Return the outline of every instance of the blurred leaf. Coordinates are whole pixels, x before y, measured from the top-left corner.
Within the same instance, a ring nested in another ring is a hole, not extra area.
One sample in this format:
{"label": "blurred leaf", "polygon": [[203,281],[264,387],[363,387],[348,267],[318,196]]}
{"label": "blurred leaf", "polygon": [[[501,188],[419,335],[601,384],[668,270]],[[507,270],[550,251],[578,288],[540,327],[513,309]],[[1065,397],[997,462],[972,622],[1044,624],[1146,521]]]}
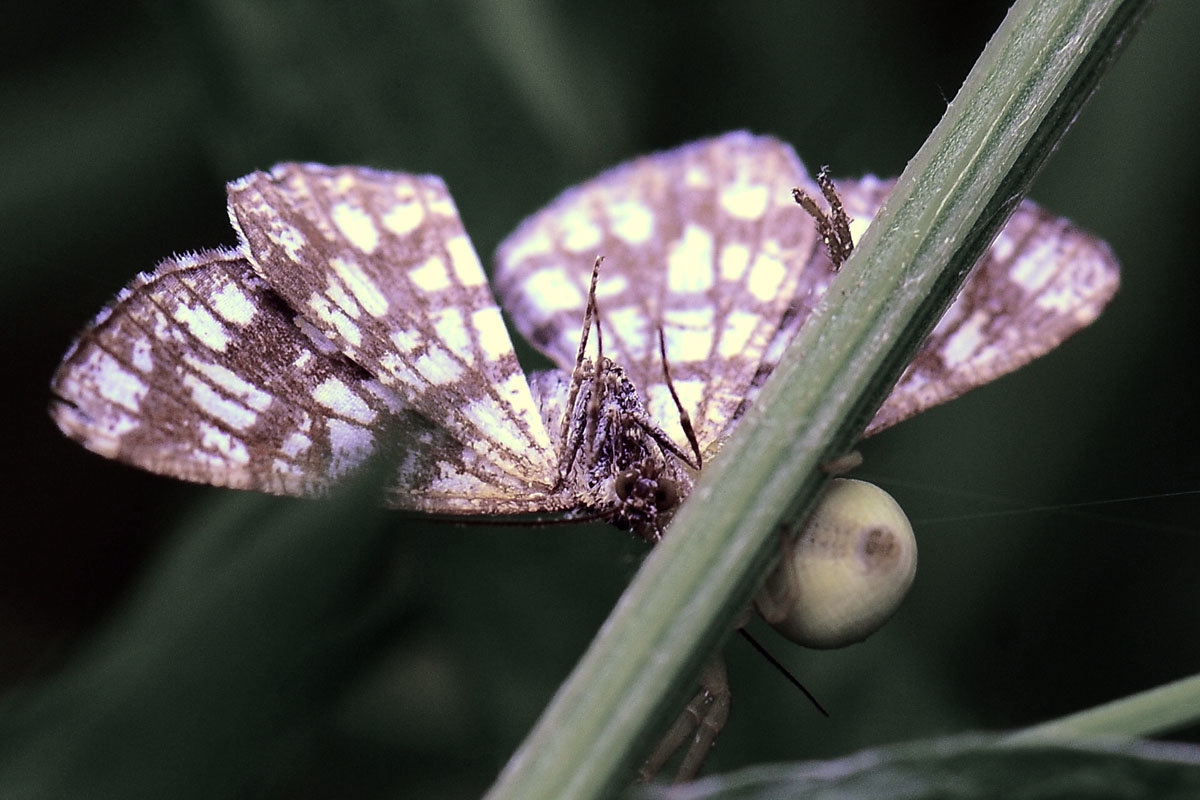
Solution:
{"label": "blurred leaf", "polygon": [[1181,680],[1105,704],[1056,720],[1034,726],[1009,737],[1008,742],[1023,744],[1084,738],[1107,737],[1133,738],[1165,733],[1200,722],[1200,676],[1192,676]]}
{"label": "blurred leaf", "polygon": [[674,787],[654,786],[630,793],[630,797],[645,800],[783,800],[788,797],[821,800],[884,798],[896,800],[967,800],[1002,797],[1011,800],[1063,798],[1155,798],[1159,800],[1183,800],[1200,794],[1200,747],[1134,742],[1109,746],[1003,746],[992,740],[964,736],[924,743],[908,744],[868,750],[838,760],[754,767]]}
{"label": "blurred leaf", "polygon": [[0,724],[0,798],[114,797],[231,797],[261,782],[290,730],[327,710],[345,684],[379,648],[382,633],[396,616],[396,599],[366,604],[360,594],[384,574],[390,545],[368,481],[358,483],[333,503],[285,502],[261,496],[232,493],[181,528],[176,541],[112,625],[71,668],[44,684],[10,699]]}

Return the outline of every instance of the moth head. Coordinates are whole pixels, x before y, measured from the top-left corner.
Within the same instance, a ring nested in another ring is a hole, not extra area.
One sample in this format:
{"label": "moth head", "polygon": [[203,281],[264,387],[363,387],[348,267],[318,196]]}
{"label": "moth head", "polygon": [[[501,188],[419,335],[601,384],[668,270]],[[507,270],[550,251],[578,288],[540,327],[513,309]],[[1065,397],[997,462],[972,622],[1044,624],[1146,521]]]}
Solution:
{"label": "moth head", "polygon": [[618,473],[613,480],[613,490],[620,503],[611,522],[618,527],[630,530],[645,539],[656,542],[661,536],[662,530],[681,501],[682,494],[678,482],[666,476],[654,463],[646,463]]}
{"label": "moth head", "polygon": [[823,649],[840,647],[861,641],[883,625],[895,613],[914,579],[917,559],[916,543],[910,523],[897,503],[886,492],[871,484],[859,480],[836,479],[794,539],[785,544],[781,561],[755,600],[760,613],[783,635],[804,646]]}

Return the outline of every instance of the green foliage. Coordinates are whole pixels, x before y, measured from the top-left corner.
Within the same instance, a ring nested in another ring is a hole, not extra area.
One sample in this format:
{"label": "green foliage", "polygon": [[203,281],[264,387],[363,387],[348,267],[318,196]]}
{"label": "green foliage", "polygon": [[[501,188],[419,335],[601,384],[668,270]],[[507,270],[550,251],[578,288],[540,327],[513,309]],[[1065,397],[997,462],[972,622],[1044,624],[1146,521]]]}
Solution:
{"label": "green foliage", "polygon": [[839,800],[843,798],[891,798],[895,800],[966,800],[1004,797],[1016,800],[1055,797],[1081,799],[1148,798],[1183,800],[1200,791],[1200,773],[1195,749],[1142,743],[1081,746],[1006,747],[978,737],[960,738],[893,746],[860,752],[835,761],[754,767],[720,775],[678,789],[652,788],[630,794],[640,800],[774,800],[803,797],[809,800]]}

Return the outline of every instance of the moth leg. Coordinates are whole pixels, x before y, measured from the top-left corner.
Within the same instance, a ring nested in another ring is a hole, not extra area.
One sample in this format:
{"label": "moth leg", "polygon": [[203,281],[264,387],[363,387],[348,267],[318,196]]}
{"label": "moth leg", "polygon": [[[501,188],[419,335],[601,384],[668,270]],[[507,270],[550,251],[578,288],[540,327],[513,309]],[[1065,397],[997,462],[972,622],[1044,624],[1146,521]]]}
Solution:
{"label": "moth leg", "polygon": [[712,657],[704,666],[699,678],[699,690],[683,710],[640,769],[638,776],[640,781],[647,782],[654,778],[666,763],[687,743],[687,747],[674,777],[675,783],[690,780],[699,772],[718,735],[728,718],[731,704],[731,695],[724,659],[719,654]]}

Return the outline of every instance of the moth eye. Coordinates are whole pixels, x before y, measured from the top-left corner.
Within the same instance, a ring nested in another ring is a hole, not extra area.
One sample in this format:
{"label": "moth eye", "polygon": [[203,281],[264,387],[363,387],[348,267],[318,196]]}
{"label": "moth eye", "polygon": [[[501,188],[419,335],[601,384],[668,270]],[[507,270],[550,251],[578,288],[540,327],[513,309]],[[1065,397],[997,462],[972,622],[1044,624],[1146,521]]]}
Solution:
{"label": "moth eye", "polygon": [[657,510],[661,512],[672,508],[679,503],[679,493],[678,488],[674,481],[663,479],[659,479],[656,484],[654,495],[654,503]]}
{"label": "moth eye", "polygon": [[628,498],[637,479],[638,475],[634,470],[627,470],[620,473],[614,478],[613,489],[618,498],[624,500]]}
{"label": "moth eye", "polygon": [[[770,623],[782,634],[805,647],[834,648],[861,641],[884,624],[898,608],[915,576],[917,558],[916,543],[910,522],[894,499],[880,488],[862,481],[836,478],[795,540],[786,547],[780,567],[769,577],[763,591],[770,595],[758,604]],[[773,605],[774,618],[763,609]]]}

